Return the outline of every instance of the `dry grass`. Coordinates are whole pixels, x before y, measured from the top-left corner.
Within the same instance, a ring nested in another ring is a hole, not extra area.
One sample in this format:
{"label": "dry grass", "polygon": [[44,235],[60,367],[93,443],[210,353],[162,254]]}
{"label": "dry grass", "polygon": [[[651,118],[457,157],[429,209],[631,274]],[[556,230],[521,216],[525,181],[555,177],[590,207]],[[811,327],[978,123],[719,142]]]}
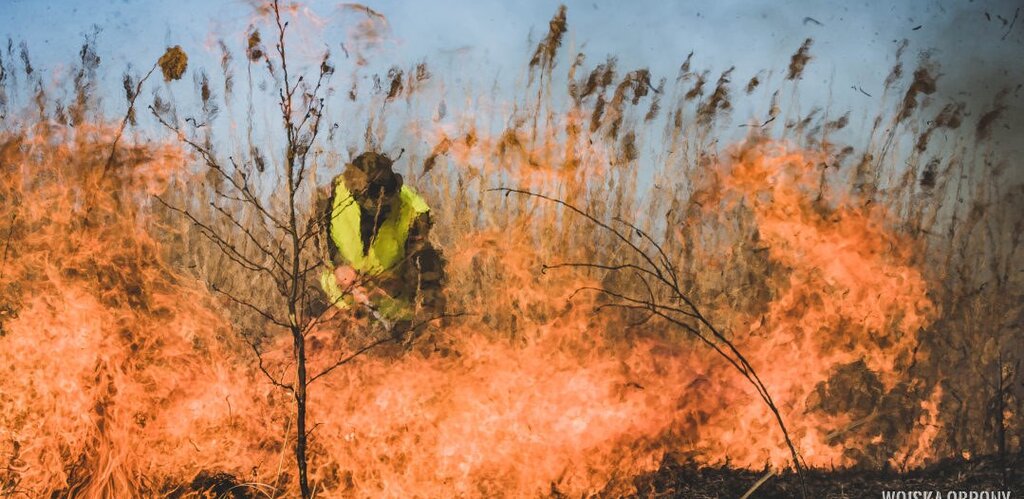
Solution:
{"label": "dry grass", "polygon": [[[848,200],[883,207],[895,239],[913,247],[893,249],[924,271],[937,315],[917,337],[913,358],[893,389],[876,400],[877,419],[849,433],[847,441],[862,442],[877,433],[893,431],[894,441],[861,449],[855,459],[876,466],[886,462],[895,446],[913,446],[910,428],[892,430],[900,420],[916,421],[924,412],[914,404],[899,406],[898,399],[922,400],[941,386],[941,431],[931,445],[934,456],[1020,452],[1024,435],[1022,379],[1024,275],[1021,271],[1024,197],[1018,165],[987,140],[1006,110],[1005,94],[995,95],[990,109],[971,109],[956,101],[938,108],[921,99],[942,86],[937,61],[925,61],[904,82],[901,45],[871,130],[850,130],[848,114],[833,117],[818,111],[789,115],[779,110],[779,93],[797,95],[800,77],[813,69],[810,38],[797,48],[784,75],[761,69],[735,95],[732,68],[721,74],[708,94],[708,72],[692,67],[692,53],[673,82],[651,85],[658,76],[611,58],[588,69],[583,56],[558,53],[567,24],[565,7],[559,9],[528,64],[540,76],[496,128],[483,112],[449,117],[444,128],[434,126],[431,116],[408,119],[398,106],[384,105],[400,96],[436,110],[425,67],[380,74],[380,91],[359,97],[372,104],[363,136],[326,140],[311,158],[310,181],[299,192],[306,218],[314,219],[319,190],[353,152],[369,143],[404,148],[405,181],[419,189],[433,206],[434,240],[449,258],[447,293],[451,309],[471,314],[462,327],[513,346],[536,342],[535,330],[575,313],[565,291],[592,281],[630,293],[647,293],[634,278],[589,270],[540,273],[544,264],[631,259],[610,235],[552,205],[487,192],[496,186],[524,187],[566,200],[601,220],[628,218],[664,243],[686,289],[724,331],[742,331],[751,317],[762,316],[786,289],[794,269],[770,256],[752,200],[732,202],[720,166],[738,160],[745,152],[719,143],[717,137],[731,132],[735,99],[757,99],[766,117],[750,129],[749,145],[771,139],[822,152],[822,162],[811,165],[817,178],[814,207],[823,221],[839,217]],[[18,143],[45,123],[66,127],[86,120],[99,90],[90,83],[96,67],[83,54],[81,78],[71,83],[78,96],[70,106],[46,92],[24,46],[18,67],[11,51],[0,57],[0,114],[20,119],[3,121],[2,170],[17,169]],[[185,135],[236,159],[234,174],[264,178],[268,206],[283,206],[286,200],[273,194],[279,153],[253,137],[262,109],[239,120],[243,127],[220,135],[196,124],[216,120],[217,109],[233,110],[233,55],[223,45],[221,81],[198,77],[199,106]],[[177,273],[239,290],[245,300],[271,308],[281,306],[273,281],[252,279],[192,223],[155,208],[162,260]],[[2,325],[23,308],[28,277],[9,271],[7,264],[26,252],[29,230],[16,206],[39,192],[12,188],[0,192],[0,233],[4,263],[0,284],[0,348],[5,348]],[[590,330],[615,345],[655,336],[693,350],[698,347],[680,332],[656,323],[628,326],[639,317],[627,312],[605,315],[611,325]],[[219,180],[198,175],[181,178],[165,197],[172,205],[189,207],[201,217],[215,215]],[[233,329],[251,337],[270,338],[267,324],[258,315],[234,306]],[[244,60],[274,69],[256,29],[248,35]],[[239,251],[258,261],[262,257],[238,228],[222,218],[215,229],[232,235]],[[262,217],[233,204],[235,220],[249,232],[267,231]],[[160,65],[166,79],[179,79],[186,69],[185,58],[165,55]],[[460,348],[443,328],[434,328],[422,348]],[[23,481],[21,468],[13,465],[0,474],[0,490],[16,490]],[[75,446],[59,458],[64,469],[72,470],[89,449]],[[338,470],[324,464],[314,475],[339,488]],[[186,112],[154,102],[155,112],[172,120]],[[573,56],[566,75],[555,74],[557,58]],[[2,441],[3,459],[19,459],[19,450]],[[352,342],[375,334],[356,326],[349,334]],[[35,183],[59,182],[59,174],[43,171]],[[11,93],[11,73],[18,71],[23,92]],[[847,323],[831,333],[840,338],[859,327]],[[283,445],[275,435],[259,445]],[[223,96],[210,90],[223,84]],[[131,200],[149,208],[150,200]],[[341,115],[336,121],[361,119]]]}

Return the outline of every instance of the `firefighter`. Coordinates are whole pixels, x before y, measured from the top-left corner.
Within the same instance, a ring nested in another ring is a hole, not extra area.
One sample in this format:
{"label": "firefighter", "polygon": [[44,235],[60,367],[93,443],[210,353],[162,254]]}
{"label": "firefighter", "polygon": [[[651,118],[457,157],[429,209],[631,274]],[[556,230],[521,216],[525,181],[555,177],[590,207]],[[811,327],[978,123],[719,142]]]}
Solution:
{"label": "firefighter", "polygon": [[411,327],[417,302],[421,308],[419,316],[427,319],[441,315],[445,305],[441,290],[441,282],[444,276],[444,263],[441,255],[428,240],[431,223],[428,205],[411,187],[404,185],[402,177],[393,171],[393,162],[385,155],[367,151],[354,159],[332,183],[331,193],[325,206],[327,246],[330,263],[321,276],[320,282],[329,302],[342,309],[356,308],[366,310],[393,335],[400,337]]}

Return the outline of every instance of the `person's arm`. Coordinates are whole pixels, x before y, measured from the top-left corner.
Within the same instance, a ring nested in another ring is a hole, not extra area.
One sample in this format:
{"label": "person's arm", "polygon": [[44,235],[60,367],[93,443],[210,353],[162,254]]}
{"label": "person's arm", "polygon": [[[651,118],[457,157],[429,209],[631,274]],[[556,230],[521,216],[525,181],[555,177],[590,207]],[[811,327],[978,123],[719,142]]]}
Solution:
{"label": "person's arm", "polygon": [[350,266],[340,261],[340,255],[331,235],[332,216],[334,212],[335,184],[340,180],[336,177],[328,187],[319,189],[314,206],[314,211],[309,220],[310,227],[316,231],[314,237],[323,265],[319,280],[320,287],[323,291],[326,304],[345,309],[356,303],[365,304],[368,300],[362,277]]}
{"label": "person's arm", "polygon": [[444,300],[441,290],[442,282],[445,277],[444,261],[440,251],[435,248],[429,240],[429,233],[432,226],[429,212],[418,216],[410,229],[406,245],[406,255],[408,255],[408,263],[405,267],[406,271],[405,279],[418,284],[420,291],[419,299],[424,307],[436,313],[442,312],[444,307]]}
{"label": "person's arm", "polygon": [[432,221],[430,217],[430,211],[417,216],[409,230],[406,242],[405,254],[409,255],[413,255],[417,253],[425,247],[430,245],[428,237],[432,225]]}

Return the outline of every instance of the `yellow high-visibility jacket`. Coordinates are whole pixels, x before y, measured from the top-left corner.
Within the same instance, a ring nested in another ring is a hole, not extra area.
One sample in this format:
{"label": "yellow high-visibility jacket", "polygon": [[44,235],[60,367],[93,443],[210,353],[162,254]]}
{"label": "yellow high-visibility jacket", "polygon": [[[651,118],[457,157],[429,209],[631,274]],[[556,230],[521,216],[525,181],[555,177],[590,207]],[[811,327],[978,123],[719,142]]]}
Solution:
{"label": "yellow high-visibility jacket", "polygon": [[[379,276],[400,264],[405,258],[405,248],[410,229],[417,218],[429,211],[428,205],[411,187],[403,186],[400,191],[398,209],[392,209],[377,231],[365,254],[360,226],[361,210],[340,176],[334,181],[334,192],[328,228],[328,234],[337,250],[335,265],[345,264],[350,266],[360,274],[373,277]],[[320,282],[330,302],[345,310],[351,305],[350,299],[338,285],[331,266],[321,274]],[[386,297],[375,304],[379,312],[391,319],[405,319],[410,307],[399,300]]]}

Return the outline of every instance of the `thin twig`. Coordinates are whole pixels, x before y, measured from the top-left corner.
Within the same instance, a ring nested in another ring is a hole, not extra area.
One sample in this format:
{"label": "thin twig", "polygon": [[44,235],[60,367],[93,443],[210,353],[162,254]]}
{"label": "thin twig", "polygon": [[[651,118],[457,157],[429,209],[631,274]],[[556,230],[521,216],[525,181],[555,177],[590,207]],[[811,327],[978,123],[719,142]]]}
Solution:
{"label": "thin twig", "polygon": [[768,472],[752,485],[743,496],[740,497],[740,499],[747,499],[762,485],[773,476],[777,473],[774,469],[769,468]]}
{"label": "thin twig", "polygon": [[0,263],[0,280],[4,277],[5,270],[12,238],[17,218],[17,213],[12,214],[12,215],[5,243],[2,260]]}
{"label": "thin twig", "polygon": [[[578,290],[592,290],[626,302],[633,309],[644,307],[650,312],[691,333],[729,362],[755,388],[762,400],[772,413],[790,451],[794,466],[800,479],[802,494],[807,497],[800,456],[783,420],[782,415],[765,385],[751,364],[731,340],[712,324],[680,286],[677,271],[661,245],[636,225],[617,217],[613,220],[625,225],[644,242],[654,247],[658,257],[653,257],[639,245],[620,231],[585,211],[563,200],[522,189],[500,187],[490,189],[486,192],[502,192],[506,195],[517,194],[537,198],[557,204],[583,217],[592,223],[610,232],[647,265],[621,263],[603,264],[587,262],[577,263],[562,263],[552,266],[544,265],[543,269],[563,267],[581,267],[594,268],[608,271],[633,270],[648,289],[651,300],[645,300],[629,297],[604,287],[582,287]],[[671,293],[673,298],[685,305],[685,309],[661,303],[653,299],[654,295],[647,280],[641,277],[645,275],[664,285]],[[676,312],[696,322],[692,324],[671,315]],[[708,331],[712,337],[702,334],[701,329]],[[655,260],[661,260],[660,266]]]}
{"label": "thin twig", "polygon": [[[335,369],[352,361],[359,356],[377,347],[385,344],[398,341],[400,339],[393,336],[389,336],[374,341],[364,346],[352,353],[340,359],[317,374],[310,378],[308,384],[311,384],[318,379],[327,375]],[[442,314],[423,321],[410,327],[408,331],[409,335],[418,329],[434,321],[450,318],[460,317],[468,315],[464,313],[458,313],[454,314]]]}
{"label": "thin twig", "polygon": [[118,144],[126,128],[131,116],[134,114],[135,104],[138,97],[141,92],[142,85],[153,73],[160,64],[156,62],[146,75],[137,83],[136,87],[129,100],[129,106],[114,138],[111,144],[111,150],[101,175],[101,179],[106,176],[107,172],[113,165]]}

